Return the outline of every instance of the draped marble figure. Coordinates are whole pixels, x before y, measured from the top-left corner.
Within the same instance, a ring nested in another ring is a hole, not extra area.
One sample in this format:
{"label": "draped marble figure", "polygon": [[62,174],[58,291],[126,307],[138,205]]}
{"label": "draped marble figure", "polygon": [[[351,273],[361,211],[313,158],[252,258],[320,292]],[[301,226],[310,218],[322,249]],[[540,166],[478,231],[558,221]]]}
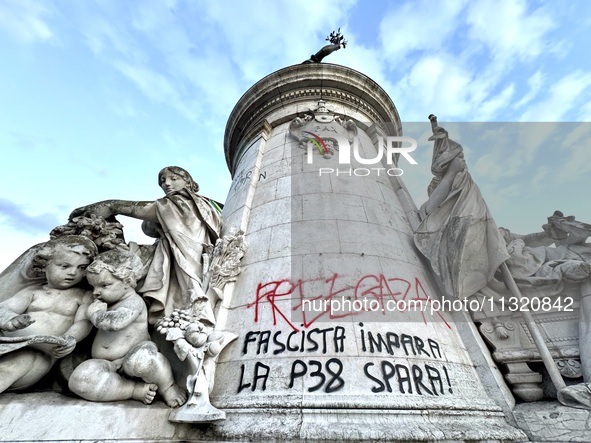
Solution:
{"label": "draped marble figure", "polygon": [[[164,191],[166,196],[155,201],[140,201],[106,200],[76,209],[72,212],[71,217],[93,214],[105,218],[120,214],[143,220],[143,229],[146,234],[158,239],[144,278],[136,290],[149,302],[149,320],[152,325],[164,315],[170,314],[174,308],[183,308],[190,305],[192,301],[204,296],[202,287],[203,271],[202,259],[204,246],[215,244],[219,236],[221,225],[221,218],[214,202],[198,194],[199,187],[186,170],[172,165],[161,170],[158,176],[158,184]],[[216,300],[211,300],[206,315],[209,321],[214,324],[213,306]]]}

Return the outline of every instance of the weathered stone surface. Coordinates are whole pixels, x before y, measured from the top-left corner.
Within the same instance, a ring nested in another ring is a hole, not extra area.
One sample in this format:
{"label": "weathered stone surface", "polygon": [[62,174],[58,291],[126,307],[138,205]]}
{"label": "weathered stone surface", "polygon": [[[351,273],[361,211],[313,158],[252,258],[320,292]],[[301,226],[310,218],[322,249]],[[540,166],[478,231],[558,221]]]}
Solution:
{"label": "weathered stone surface", "polygon": [[518,425],[527,435],[531,441],[538,442],[550,442],[554,443],[565,442],[573,442],[588,443],[591,439],[591,412],[586,410],[570,408],[562,405],[556,402],[538,402],[517,405],[514,411],[514,415]]}
{"label": "weathered stone surface", "polygon": [[[339,156],[346,146],[337,144],[356,134],[359,138],[359,149],[364,159],[377,158],[377,134],[400,135],[400,121],[392,101],[374,82],[359,73],[339,66],[306,65],[287,68],[264,78],[242,97],[231,115],[226,132],[226,157],[234,178],[224,213],[224,230],[243,228],[249,248],[229,306],[226,328],[241,331],[239,338],[220,357],[212,403],[226,412],[227,420],[210,428],[218,436],[243,439],[270,438],[282,439],[379,440],[456,441],[461,438],[484,441],[524,439],[524,435],[506,423],[501,408],[488,398],[456,328],[445,313],[402,310],[370,314],[344,310],[334,314],[326,306],[301,312],[305,301],[364,300],[437,299],[442,295],[430,276],[431,272],[413,246],[411,223],[415,225],[416,210],[398,177],[385,174],[319,174],[318,168],[364,168],[355,158],[350,166],[339,164]],[[323,130],[327,147],[321,155],[313,146],[313,163],[309,163],[310,135]],[[384,160],[379,167],[395,167]],[[377,123],[386,129],[374,130]]]}
{"label": "weathered stone surface", "polygon": [[187,425],[174,425],[167,420],[171,410],[162,403],[147,405],[133,401],[110,403],[94,403],[83,400],[65,397],[60,394],[48,392],[25,394],[4,393],[0,398],[0,427],[2,431],[1,441],[70,441],[93,440],[171,440],[183,438],[189,429]]}
{"label": "weathered stone surface", "polygon": [[399,441],[436,442],[483,441],[487,442],[518,441],[512,429],[498,426],[498,413],[490,412],[488,417],[469,411],[451,414],[447,411],[424,410],[404,411],[384,411],[377,409],[360,410],[313,408],[270,408],[226,409],[226,422],[200,426],[176,423],[171,423],[168,419],[171,409],[159,402],[148,406],[137,402],[129,401],[115,403],[92,403],[52,393],[44,392],[29,394],[5,394],[0,397],[0,427],[3,431],[0,441],[24,442],[85,441],[186,441],[190,442],[259,441],[320,441],[324,443],[367,440],[376,441]]}

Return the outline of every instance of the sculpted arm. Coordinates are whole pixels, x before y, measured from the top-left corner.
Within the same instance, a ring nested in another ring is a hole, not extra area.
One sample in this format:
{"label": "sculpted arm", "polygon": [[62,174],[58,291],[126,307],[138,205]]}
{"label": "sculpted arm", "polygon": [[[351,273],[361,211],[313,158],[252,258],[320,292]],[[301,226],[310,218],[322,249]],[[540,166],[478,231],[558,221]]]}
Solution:
{"label": "sculpted arm", "polygon": [[0,303],[0,330],[11,331],[24,328],[35,322],[29,315],[25,313],[31,303],[33,296],[33,291],[25,289],[25,290],[20,291],[12,297]]}
{"label": "sculpted arm", "polygon": [[151,201],[137,201],[115,200],[106,200],[75,209],[70,215],[70,219],[79,216],[89,216],[93,214],[105,218],[105,219],[115,215],[121,215],[152,222],[158,222],[155,206],[155,202]]}
{"label": "sculpted arm", "polygon": [[568,246],[568,245],[585,244],[590,234],[586,233],[581,234],[579,233],[569,233],[568,237],[564,239],[557,241],[558,244]]}
{"label": "sculpted arm", "polygon": [[449,162],[443,178],[437,186],[432,192],[427,201],[421,206],[419,213],[421,220],[425,218],[445,201],[450,193],[451,192],[454,179],[457,174],[465,169],[465,163],[463,159],[457,156]]}
{"label": "sculpted arm", "polygon": [[544,231],[535,233],[523,235],[515,234],[511,234],[514,238],[523,240],[525,244],[530,247],[550,246],[556,241],[545,232]]}
{"label": "sculpted arm", "polygon": [[107,311],[107,304],[96,299],[88,308],[87,315],[93,325],[101,330],[113,332],[121,330],[132,324],[142,311],[143,305],[143,301],[139,298],[130,300],[113,310]]}
{"label": "sculpted arm", "polygon": [[80,305],[76,313],[75,317],[74,322],[70,328],[64,334],[64,336],[70,336],[74,338],[78,342],[85,338],[89,334],[91,330],[93,325],[87,317],[86,312],[90,305],[91,297],[89,293],[89,297],[85,299],[85,302]]}
{"label": "sculpted arm", "polygon": [[523,240],[526,245],[532,247],[549,246],[553,244],[560,245],[584,244],[588,236],[584,234],[578,236],[572,233],[562,238],[555,238],[547,230],[539,232],[525,235],[511,234],[513,238],[518,238]]}

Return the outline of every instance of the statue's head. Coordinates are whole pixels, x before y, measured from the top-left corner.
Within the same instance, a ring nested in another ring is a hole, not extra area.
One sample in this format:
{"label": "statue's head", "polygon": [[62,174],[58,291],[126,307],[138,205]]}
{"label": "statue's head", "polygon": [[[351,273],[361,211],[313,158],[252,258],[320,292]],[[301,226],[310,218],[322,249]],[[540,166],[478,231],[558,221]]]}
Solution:
{"label": "statue's head", "polygon": [[[65,275],[63,285],[67,285],[72,286],[78,283],[84,277],[86,267],[95,257],[98,253],[98,249],[95,243],[87,237],[79,235],[64,235],[46,242],[39,250],[33,259],[32,268],[30,272],[32,277],[45,277],[49,279],[53,275],[47,275],[47,271],[51,274],[58,268],[66,269],[66,264],[67,266],[80,268],[80,272],[76,272],[74,276],[69,277]],[[51,269],[47,269],[49,265]]]}
{"label": "statue's head", "polygon": [[125,282],[130,288],[136,288],[137,280],[141,278],[142,268],[142,263],[138,256],[128,251],[114,249],[109,251],[104,252],[98,255],[94,261],[88,266],[87,271],[90,280],[93,280],[92,276],[101,274],[101,271],[107,271],[115,278]]}
{"label": "statue's head", "polygon": [[173,181],[179,179],[184,182],[179,189],[171,189],[176,192],[182,188],[185,188],[195,193],[199,192],[199,185],[194,181],[189,173],[184,169],[180,167],[176,166],[169,166],[164,168],[159,172],[158,177],[158,183],[161,188],[167,193],[167,189],[173,188],[178,185],[170,185],[165,182],[172,177]]}

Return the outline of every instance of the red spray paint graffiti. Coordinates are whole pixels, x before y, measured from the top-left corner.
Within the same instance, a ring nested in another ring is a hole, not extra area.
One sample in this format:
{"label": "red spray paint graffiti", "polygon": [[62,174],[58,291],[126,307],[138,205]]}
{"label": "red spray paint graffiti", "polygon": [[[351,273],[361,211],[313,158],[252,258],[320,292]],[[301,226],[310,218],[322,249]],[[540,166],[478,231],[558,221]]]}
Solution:
{"label": "red spray paint graffiti", "polygon": [[[329,278],[302,279],[294,280],[288,279],[276,280],[258,284],[254,301],[246,306],[254,309],[254,322],[260,321],[262,303],[269,303],[273,319],[273,325],[277,324],[279,320],[286,322],[293,330],[298,331],[298,327],[292,323],[289,313],[277,303],[283,300],[293,300],[291,310],[301,312],[303,327],[307,328],[316,322],[322,320],[331,320],[359,315],[367,310],[363,308],[335,314],[331,307],[340,299],[367,303],[378,308],[371,310],[380,312],[384,315],[388,315],[391,310],[385,308],[395,303],[399,309],[402,301],[407,308],[397,310],[401,312],[416,312],[426,325],[428,312],[416,309],[417,303],[427,307],[433,299],[428,295],[421,281],[417,277],[410,281],[398,277],[390,278],[380,274],[367,274],[356,280],[353,285],[345,283],[346,277],[335,273]],[[440,312],[433,313],[451,329],[449,324]],[[312,305],[316,308],[312,312],[303,308]]]}

